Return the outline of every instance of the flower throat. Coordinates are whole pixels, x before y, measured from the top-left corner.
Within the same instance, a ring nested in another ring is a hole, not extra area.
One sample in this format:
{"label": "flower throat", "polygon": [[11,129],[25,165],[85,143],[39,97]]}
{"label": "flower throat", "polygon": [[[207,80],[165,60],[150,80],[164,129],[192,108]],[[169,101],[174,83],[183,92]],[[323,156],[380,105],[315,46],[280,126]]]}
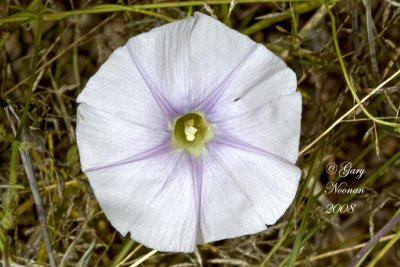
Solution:
{"label": "flower throat", "polygon": [[177,148],[184,149],[196,156],[200,154],[204,151],[205,145],[212,137],[212,133],[211,128],[204,116],[204,115],[198,112],[192,112],[179,116],[174,120],[172,138],[173,143],[175,144]]}

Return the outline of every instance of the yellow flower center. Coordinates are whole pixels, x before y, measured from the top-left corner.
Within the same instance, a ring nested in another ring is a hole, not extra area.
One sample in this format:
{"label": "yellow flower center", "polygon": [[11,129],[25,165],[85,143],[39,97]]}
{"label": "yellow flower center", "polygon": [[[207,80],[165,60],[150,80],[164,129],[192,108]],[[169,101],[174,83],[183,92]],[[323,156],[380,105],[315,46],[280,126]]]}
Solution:
{"label": "yellow flower center", "polygon": [[185,149],[193,155],[197,156],[203,153],[205,149],[205,145],[212,137],[212,127],[207,121],[202,113],[196,112],[192,112],[176,117],[173,123],[173,127],[172,140],[173,144],[179,149]]}

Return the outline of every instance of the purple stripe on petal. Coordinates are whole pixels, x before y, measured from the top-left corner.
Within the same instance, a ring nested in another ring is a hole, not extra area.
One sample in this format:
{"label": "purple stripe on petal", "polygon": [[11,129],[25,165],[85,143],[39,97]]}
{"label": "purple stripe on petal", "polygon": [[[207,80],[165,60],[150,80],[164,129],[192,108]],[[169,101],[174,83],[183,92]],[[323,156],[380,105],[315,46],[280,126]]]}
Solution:
{"label": "purple stripe on petal", "polygon": [[259,45],[255,44],[257,45],[253,45],[251,49],[239,63],[234,67],[223,81],[214,89],[211,92],[198,106],[195,110],[200,110],[206,114],[208,114],[210,110],[214,107],[225,91],[229,86],[237,73],[249,57],[256,51],[259,46]]}
{"label": "purple stripe on petal", "polygon": [[220,144],[226,145],[230,147],[236,148],[244,151],[256,153],[264,155],[268,157],[273,158],[282,162],[289,165],[293,166],[295,165],[291,162],[275,154],[243,141],[231,136],[225,134],[221,136],[217,136],[211,141]]}
{"label": "purple stripe on petal", "polygon": [[127,159],[110,164],[102,166],[89,168],[85,170],[84,171],[84,172],[88,172],[103,169],[117,166],[130,163],[137,161],[143,160],[158,156],[162,154],[166,153],[172,150],[170,142],[170,140],[168,139],[162,143],[144,152],[138,154]]}
{"label": "purple stripe on petal", "polygon": [[193,184],[194,188],[196,209],[197,218],[196,219],[196,240],[200,243],[202,239],[200,227],[201,206],[202,194],[202,190],[203,168],[203,159],[201,156],[197,157],[190,156],[190,160],[192,167]]}
{"label": "purple stripe on petal", "polygon": [[150,91],[156,101],[167,119],[171,119],[178,114],[176,110],[174,108],[162,94],[154,83],[153,81],[146,72],[144,68],[135,55],[128,43],[126,46],[133,62],[143,79]]}

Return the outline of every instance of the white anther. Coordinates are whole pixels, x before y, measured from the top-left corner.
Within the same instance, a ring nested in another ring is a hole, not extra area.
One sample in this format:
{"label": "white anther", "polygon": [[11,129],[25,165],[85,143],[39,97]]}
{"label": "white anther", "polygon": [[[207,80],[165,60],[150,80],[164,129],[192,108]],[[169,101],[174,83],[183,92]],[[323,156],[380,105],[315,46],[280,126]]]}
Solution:
{"label": "white anther", "polygon": [[194,140],[195,138],[195,134],[198,130],[195,127],[191,126],[186,126],[184,130],[186,137],[187,141],[191,141],[190,142]]}

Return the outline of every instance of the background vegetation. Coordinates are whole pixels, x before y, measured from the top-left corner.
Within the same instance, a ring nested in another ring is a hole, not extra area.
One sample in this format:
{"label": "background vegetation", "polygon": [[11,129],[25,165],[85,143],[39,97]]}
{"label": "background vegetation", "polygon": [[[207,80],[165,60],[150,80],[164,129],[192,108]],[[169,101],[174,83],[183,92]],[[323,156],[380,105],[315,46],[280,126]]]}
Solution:
{"label": "background vegetation", "polygon": [[[2,105],[0,112],[0,245],[3,266],[48,266],[52,257],[46,250],[42,228],[47,223],[49,243],[57,266],[130,266],[145,258],[144,266],[348,266],[400,266],[400,248],[396,242],[400,236],[399,218],[400,174],[399,112],[400,104],[400,2],[395,0],[309,1],[230,0],[188,1],[76,0],[58,1],[1,0],[0,6],[0,94]],[[112,228],[97,204],[85,175],[81,173],[74,132],[76,117],[76,98],[89,79],[114,49],[126,43],[128,38],[166,23],[191,15],[195,10],[211,14],[235,29],[264,44],[297,72],[298,87],[304,98],[301,141],[301,154],[298,164],[304,172],[295,201],[279,222],[260,234],[201,245],[194,254],[164,253],[153,251],[123,237]],[[343,178],[326,170],[327,164],[351,162],[355,168],[366,170],[359,180],[354,174]],[[349,188],[365,188],[364,194],[324,194],[325,186],[330,181],[346,181]],[[356,204],[354,212],[329,212],[326,206],[340,204]],[[34,180],[38,183],[35,191]]]}

